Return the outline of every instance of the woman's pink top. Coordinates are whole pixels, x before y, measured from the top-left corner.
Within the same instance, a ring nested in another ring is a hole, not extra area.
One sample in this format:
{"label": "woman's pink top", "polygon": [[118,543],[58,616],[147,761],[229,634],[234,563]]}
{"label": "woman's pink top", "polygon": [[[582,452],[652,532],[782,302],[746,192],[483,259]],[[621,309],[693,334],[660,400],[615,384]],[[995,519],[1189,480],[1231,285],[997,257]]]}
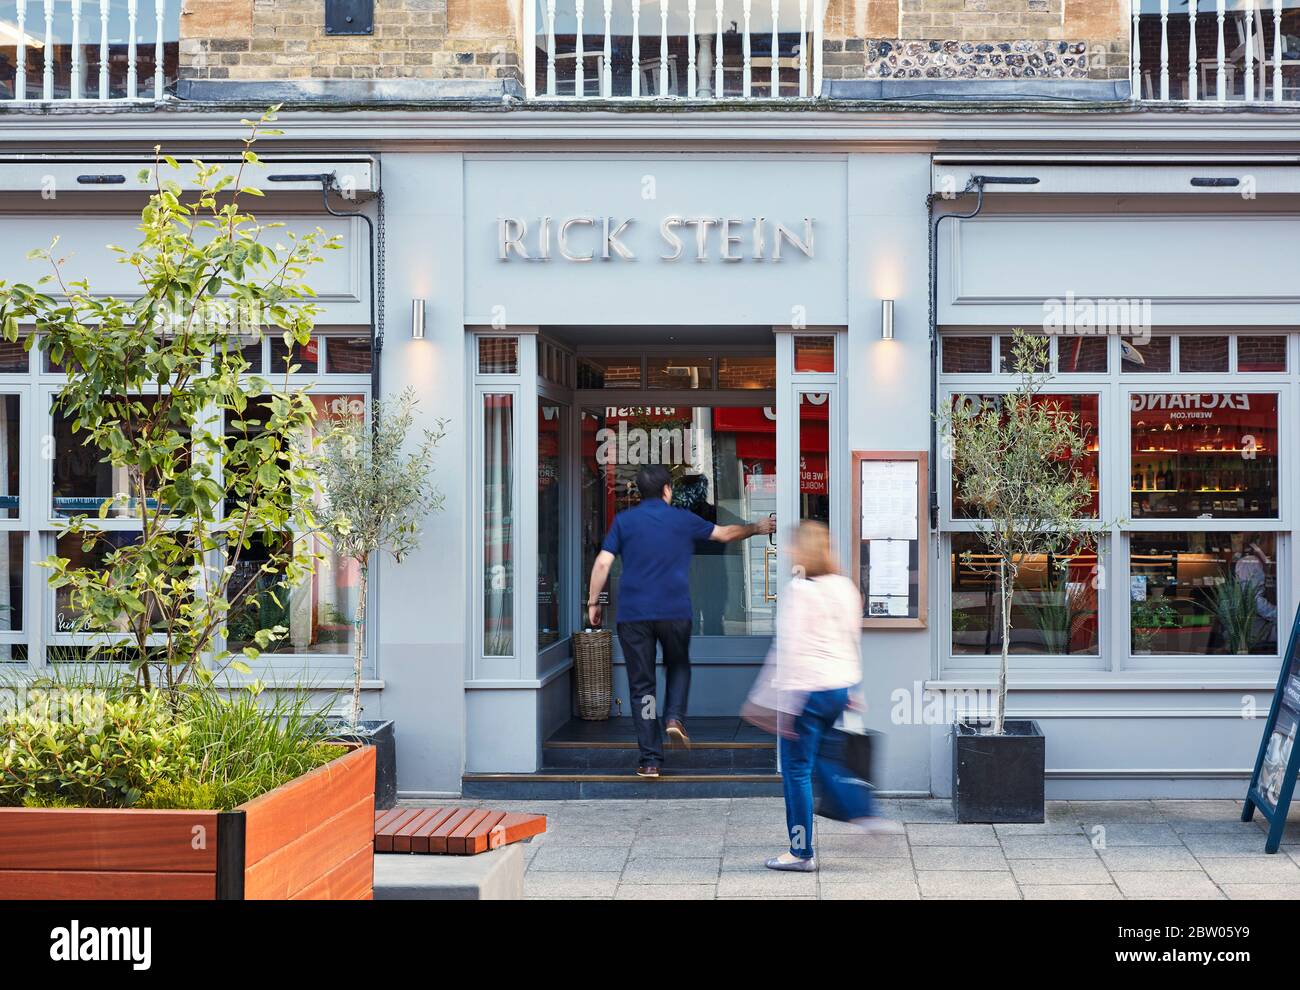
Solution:
{"label": "woman's pink top", "polygon": [[781,691],[807,692],[852,687],[861,682],[861,638],[862,598],[854,583],[843,575],[831,574],[812,579],[794,578],[782,593],[778,608],[776,633],[769,662],[776,666],[772,686]]}

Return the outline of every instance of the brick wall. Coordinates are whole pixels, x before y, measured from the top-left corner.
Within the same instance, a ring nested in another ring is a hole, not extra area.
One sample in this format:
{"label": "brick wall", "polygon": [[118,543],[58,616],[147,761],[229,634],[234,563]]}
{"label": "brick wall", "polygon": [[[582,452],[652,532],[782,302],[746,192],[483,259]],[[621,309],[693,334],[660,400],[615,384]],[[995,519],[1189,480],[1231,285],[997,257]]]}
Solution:
{"label": "brick wall", "polygon": [[336,79],[477,79],[522,78],[518,37],[521,20],[521,0],[375,0],[374,35],[335,37],[325,34],[323,0],[184,0],[181,19],[180,72],[181,79],[277,80]]}
{"label": "brick wall", "polygon": [[1129,71],[1129,28],[1127,0],[829,0],[825,25],[826,46],[824,75],[829,79],[885,78],[909,79],[1124,79]]}

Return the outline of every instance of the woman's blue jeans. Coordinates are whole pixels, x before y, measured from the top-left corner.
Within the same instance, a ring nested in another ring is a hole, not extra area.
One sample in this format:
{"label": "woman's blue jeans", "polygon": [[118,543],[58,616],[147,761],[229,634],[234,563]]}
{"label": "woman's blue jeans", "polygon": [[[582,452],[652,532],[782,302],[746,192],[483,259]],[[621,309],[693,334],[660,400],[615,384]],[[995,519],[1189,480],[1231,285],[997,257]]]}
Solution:
{"label": "woman's blue jeans", "polygon": [[870,786],[855,777],[841,764],[822,751],[822,742],[827,732],[831,730],[848,704],[848,688],[809,693],[803,712],[793,721],[794,738],[780,737],[779,744],[787,823],[791,854],[802,859],[813,858],[813,780],[815,776],[828,810],[837,818],[848,821],[873,816],[874,806]]}

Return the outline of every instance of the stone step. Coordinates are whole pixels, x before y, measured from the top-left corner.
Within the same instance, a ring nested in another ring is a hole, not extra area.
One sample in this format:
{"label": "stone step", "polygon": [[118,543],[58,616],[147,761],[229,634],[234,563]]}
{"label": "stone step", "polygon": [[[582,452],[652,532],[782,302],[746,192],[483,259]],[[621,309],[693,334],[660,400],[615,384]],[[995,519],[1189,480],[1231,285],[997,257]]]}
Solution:
{"label": "stone step", "polygon": [[479,800],[568,800],[614,798],[654,799],[659,798],[704,798],[778,796],[782,795],[781,776],[774,772],[731,770],[694,771],[689,769],[674,770],[666,767],[660,777],[655,779],[638,777],[632,772],[614,772],[598,770],[544,770],[537,773],[466,773],[462,779],[462,797]]}

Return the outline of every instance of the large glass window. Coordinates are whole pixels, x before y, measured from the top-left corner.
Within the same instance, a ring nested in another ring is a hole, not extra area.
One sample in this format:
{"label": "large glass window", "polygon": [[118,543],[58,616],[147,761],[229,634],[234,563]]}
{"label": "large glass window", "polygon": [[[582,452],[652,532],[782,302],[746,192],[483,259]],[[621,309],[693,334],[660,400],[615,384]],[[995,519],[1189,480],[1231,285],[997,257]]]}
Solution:
{"label": "large glass window", "polygon": [[[1077,431],[1085,438],[1085,448],[1079,452],[1075,467],[1088,477],[1092,494],[1085,516],[1094,519],[1099,510],[1100,448],[1100,414],[1098,393],[1076,394],[1042,394],[1038,401],[1052,410],[1074,417]],[[954,475],[950,496],[954,518],[973,518],[975,514],[957,495],[957,479]],[[973,401],[996,405],[1001,404],[1003,396],[998,395],[954,396],[952,402]]]}
{"label": "large glass window", "polygon": [[481,442],[484,469],[483,490],[483,655],[506,657],[514,655],[514,588],[515,584],[513,536],[514,506],[514,396],[510,393],[483,394],[483,434]]}
{"label": "large glass window", "polygon": [[546,399],[540,399],[538,409],[538,467],[537,490],[538,563],[537,582],[537,632],[538,646],[543,647],[558,641],[563,632],[562,625],[561,542],[562,516],[565,509],[562,456],[565,406]]}
{"label": "large glass window", "polygon": [[1275,534],[1262,532],[1176,532],[1134,532],[1130,541],[1130,642],[1133,655],[1271,655],[1277,653],[1277,542]]}
{"label": "large glass window", "polygon": [[1132,518],[1276,518],[1278,514],[1278,396],[1274,393],[1219,392],[1155,392],[1130,395],[1131,452],[1130,513]]}
{"label": "large glass window", "polygon": [[[581,409],[581,541],[583,585],[616,513],[640,502],[634,480],[638,468],[655,462],[668,468],[674,484],[674,503],[718,525],[753,521],[776,510],[776,421],[772,410],[761,406],[602,406]],[[710,635],[770,635],[773,629],[775,579],[766,540],[754,539],[725,545],[709,542],[697,544],[689,575],[696,633]],[[616,611],[621,561],[601,596]]]}
{"label": "large glass window", "polygon": [[[1044,655],[1097,655],[1100,585],[1097,552],[1089,550],[1060,556],[1034,555],[1021,560],[1012,596],[1010,653]],[[952,651],[954,655],[1001,655],[1003,622],[998,566],[974,533],[959,533],[952,536],[950,569]]]}

